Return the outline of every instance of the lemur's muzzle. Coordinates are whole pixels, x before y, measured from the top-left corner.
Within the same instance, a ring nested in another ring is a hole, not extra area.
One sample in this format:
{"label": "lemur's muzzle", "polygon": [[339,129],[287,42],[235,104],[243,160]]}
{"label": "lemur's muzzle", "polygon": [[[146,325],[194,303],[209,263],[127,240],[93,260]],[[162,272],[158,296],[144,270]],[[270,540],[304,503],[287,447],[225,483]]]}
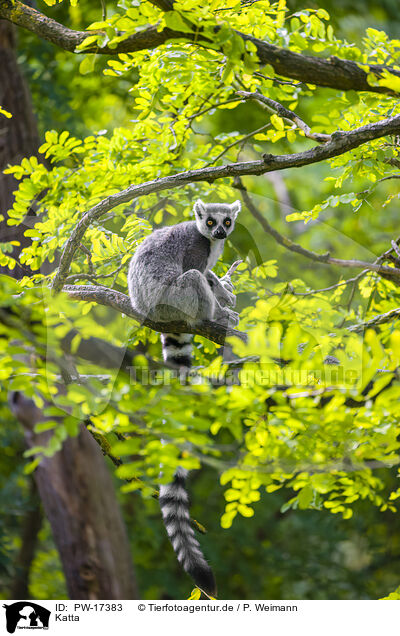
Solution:
{"label": "lemur's muzzle", "polygon": [[213,238],[219,239],[223,239],[226,238],[227,235],[225,231],[222,227],[218,227],[213,234]]}

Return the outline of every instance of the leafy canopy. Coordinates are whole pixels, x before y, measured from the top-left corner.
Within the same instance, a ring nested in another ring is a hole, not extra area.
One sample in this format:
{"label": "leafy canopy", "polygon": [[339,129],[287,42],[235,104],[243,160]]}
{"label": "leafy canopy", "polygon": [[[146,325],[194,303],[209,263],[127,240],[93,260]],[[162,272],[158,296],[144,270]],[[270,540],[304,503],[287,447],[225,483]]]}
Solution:
{"label": "leafy canopy", "polygon": [[[167,482],[178,465],[192,470],[205,463],[217,469],[227,502],[220,524],[228,529],[237,515],[251,517],[267,494],[286,487],[291,492],[283,508],[317,509],[351,518],[357,500],[368,500],[382,511],[395,509],[400,490],[388,490],[375,469],[399,465],[398,427],[400,331],[393,320],[363,330],[362,324],[399,306],[398,284],[372,271],[361,271],[350,285],[338,271],[305,272],[303,256],[291,254],[291,264],[266,250],[266,236],[245,208],[234,237],[216,271],[221,275],[237,256],[244,260],[235,279],[241,318],[240,329],[248,333],[248,343],[232,338],[233,354],[250,359],[235,373],[214,343],[195,335],[195,362],[204,381],[181,382],[167,370],[152,376],[149,358],[161,358],[157,334],[107,307],[72,300],[65,294],[54,297],[49,290],[57,258],[83,214],[110,195],[136,184],[191,170],[260,158],[262,153],[287,154],[315,146],[294,122],[255,102],[243,102],[237,91],[258,92],[301,114],[314,133],[346,132],[400,113],[399,101],[395,95],[368,92],[336,91],[277,77],[272,66],[260,67],[255,44],[238,36],[238,31],[294,52],[356,61],[366,72],[372,63],[396,67],[400,41],[390,40],[384,32],[369,28],[358,46],[336,36],[326,9],[289,10],[284,1],[233,2],[184,0],[165,13],[150,3],[122,0],[109,18],[91,24],[79,52],[94,44],[112,48],[150,24],[186,33],[187,40],[175,40],[152,50],[118,54],[108,60],[104,75],[131,83],[129,120],[109,130],[94,130],[80,139],[67,130],[47,130],[38,158],[28,157],[5,170],[19,181],[8,223],[19,226],[35,200],[41,219],[24,233],[32,242],[22,250],[18,261],[33,272],[17,282],[2,276],[0,306],[11,311],[12,318],[0,326],[1,380],[6,390],[22,390],[42,408],[47,418],[37,430],[54,430],[49,446],[32,449],[26,471],[33,471],[42,457],[56,452],[68,435],[77,435],[79,422],[89,419],[92,430],[108,439],[110,454],[124,460],[116,474],[127,481],[122,490],[140,489],[149,498],[158,481],[160,463]],[[381,137],[341,155],[299,178],[290,174],[298,205],[286,218],[275,221],[289,233],[295,221],[308,222],[310,246],[322,252],[332,244],[346,258],[351,248],[328,231],[336,219],[339,236],[349,235],[377,255],[383,244],[381,234],[367,233],[361,217],[371,215],[372,200],[376,225],[383,221],[388,234],[394,231],[394,202],[399,197],[391,179],[396,172],[390,161],[399,159],[397,141]],[[153,227],[189,219],[194,199],[231,202],[238,197],[237,183],[228,177],[213,182],[199,181],[120,204],[88,227],[69,268],[69,284],[98,283],[126,292],[126,270],[131,254]],[[75,328],[72,353],[78,352],[80,342],[94,335],[116,345],[137,350],[134,375],[109,371],[75,357],[74,364],[80,378],[59,391],[63,357],[62,339]],[[263,215],[270,215],[269,187],[264,177],[244,177],[245,187],[255,195]],[[370,83],[399,91],[399,78],[387,71],[379,78],[370,74]],[[11,243],[2,245],[1,265],[15,266]],[[92,73],[97,59],[90,53],[80,62],[80,73]],[[211,386],[209,377],[226,377],[223,386]],[[196,46],[196,30],[203,35],[202,46]],[[315,221],[327,222],[317,235]],[[45,263],[54,264],[49,275],[43,268]],[[254,239],[250,250],[246,230]]]}

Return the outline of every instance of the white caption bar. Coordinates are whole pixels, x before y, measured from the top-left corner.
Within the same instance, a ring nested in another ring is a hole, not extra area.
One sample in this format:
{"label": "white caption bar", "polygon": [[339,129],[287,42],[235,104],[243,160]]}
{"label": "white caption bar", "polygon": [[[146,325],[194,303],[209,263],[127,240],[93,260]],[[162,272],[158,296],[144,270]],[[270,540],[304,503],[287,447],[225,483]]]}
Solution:
{"label": "white caption bar", "polygon": [[34,629],[36,636],[47,636],[63,634],[70,636],[85,636],[89,633],[104,634],[133,633],[138,629],[149,630],[153,633],[161,633],[165,636],[176,636],[177,630],[191,636],[205,636],[208,628],[214,633],[225,629],[244,634],[250,629],[258,634],[309,636],[335,636],[342,634],[361,633],[365,636],[375,636],[387,629],[389,633],[398,622],[399,609],[396,603],[377,601],[255,601],[96,601],[23,601],[5,601],[0,611],[0,633],[21,636],[31,636]]}

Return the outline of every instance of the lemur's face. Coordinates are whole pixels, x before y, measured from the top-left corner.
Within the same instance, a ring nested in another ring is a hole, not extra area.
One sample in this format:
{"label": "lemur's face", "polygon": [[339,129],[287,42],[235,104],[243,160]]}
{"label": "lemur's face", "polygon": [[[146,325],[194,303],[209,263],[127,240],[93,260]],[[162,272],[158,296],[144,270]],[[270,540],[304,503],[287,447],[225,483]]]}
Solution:
{"label": "lemur's face", "polygon": [[195,220],[198,229],[201,234],[212,241],[225,239],[232,231],[234,227],[236,218],[241,208],[240,200],[231,204],[219,203],[204,204],[199,198],[194,205]]}

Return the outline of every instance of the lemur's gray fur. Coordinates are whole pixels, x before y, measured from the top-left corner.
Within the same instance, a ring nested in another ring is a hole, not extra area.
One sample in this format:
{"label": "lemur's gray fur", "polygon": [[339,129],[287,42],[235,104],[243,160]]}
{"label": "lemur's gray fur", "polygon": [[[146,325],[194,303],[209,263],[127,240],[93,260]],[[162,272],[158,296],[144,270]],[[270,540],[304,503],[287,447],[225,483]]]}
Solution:
{"label": "lemur's gray fur", "polygon": [[[223,250],[225,239],[232,231],[241,206],[240,201],[229,204],[205,204],[199,198],[194,205],[195,220],[156,230],[141,243],[131,260],[128,276],[129,293],[133,308],[141,314],[157,322],[183,320],[192,325],[205,319],[227,324],[237,325],[240,317],[229,307],[234,307],[236,302],[229,276],[219,278],[211,271]],[[160,504],[166,529],[179,561],[201,589],[211,595],[215,595],[215,581],[212,572],[203,555],[190,524],[188,496],[184,488],[186,471],[178,469],[172,483],[160,487]],[[162,333],[161,337],[164,359],[172,366],[185,369],[191,367],[191,334]]]}
{"label": "lemur's gray fur", "polygon": [[[226,237],[232,232],[236,218],[241,206],[239,201],[229,204],[206,204],[199,200],[194,205],[195,220],[156,230],[141,243],[130,263],[128,278],[129,295],[134,309],[157,322],[180,320],[193,324],[206,319],[227,324],[237,325],[239,320],[238,314],[228,307],[234,307],[236,301],[230,279],[224,277],[220,279],[211,271],[222,252]],[[187,334],[162,334],[164,360],[177,367],[190,367],[191,336]]]}

